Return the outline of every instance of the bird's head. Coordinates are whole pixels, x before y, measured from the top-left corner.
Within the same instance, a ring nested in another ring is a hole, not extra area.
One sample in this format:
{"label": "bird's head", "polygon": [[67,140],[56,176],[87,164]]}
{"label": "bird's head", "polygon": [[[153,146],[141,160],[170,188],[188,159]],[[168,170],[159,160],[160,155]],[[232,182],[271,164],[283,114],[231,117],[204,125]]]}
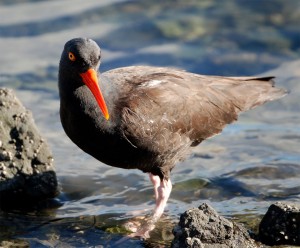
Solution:
{"label": "bird's head", "polygon": [[96,42],[90,39],[84,38],[76,38],[71,40],[70,40],[65,44],[64,49],[61,56],[60,65],[60,72],[61,76],[67,76],[64,74],[69,74],[69,77],[77,79],[88,87],[94,96],[104,116],[108,121],[109,115],[107,107],[99,86],[97,72],[99,68],[100,64],[101,55],[101,51],[99,47]]}

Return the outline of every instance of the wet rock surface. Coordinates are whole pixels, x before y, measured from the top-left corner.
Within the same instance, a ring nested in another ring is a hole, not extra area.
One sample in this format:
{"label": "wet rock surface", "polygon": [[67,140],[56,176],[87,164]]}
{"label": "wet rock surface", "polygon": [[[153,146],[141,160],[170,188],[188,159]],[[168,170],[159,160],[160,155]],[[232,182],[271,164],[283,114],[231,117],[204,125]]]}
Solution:
{"label": "wet rock surface", "polygon": [[44,199],[57,195],[57,180],[53,164],[53,158],[48,145],[39,133],[35,125],[31,114],[21,103],[10,89],[0,88],[0,208],[5,206],[17,203],[20,208],[22,204],[26,205],[32,201]]}
{"label": "wet rock surface", "polygon": [[221,216],[211,207],[205,203],[196,208],[190,209],[181,215],[179,223],[173,230],[174,235],[175,237],[172,243],[172,248],[212,248],[242,247],[260,247],[250,237],[246,229],[241,225],[230,221]]}
{"label": "wet rock surface", "polygon": [[268,245],[300,245],[300,204],[278,202],[271,205],[261,221],[259,228],[259,237],[261,242]]}

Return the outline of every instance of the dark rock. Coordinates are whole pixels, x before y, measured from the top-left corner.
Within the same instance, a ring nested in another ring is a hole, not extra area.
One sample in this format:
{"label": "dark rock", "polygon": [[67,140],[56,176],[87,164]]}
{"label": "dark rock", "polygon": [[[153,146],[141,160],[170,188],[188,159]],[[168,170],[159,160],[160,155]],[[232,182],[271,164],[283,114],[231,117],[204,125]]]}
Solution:
{"label": "dark rock", "polygon": [[276,202],[276,203],[271,205],[262,220],[259,227],[259,237],[261,242],[268,245],[300,245],[300,204]]}
{"label": "dark rock", "polygon": [[41,137],[34,123],[31,113],[22,106],[21,102],[17,99],[12,90],[0,88],[0,208],[13,203],[17,204],[21,207],[19,203],[26,204],[32,201],[54,197],[57,193],[57,180],[53,164],[53,158],[50,150],[45,140]]}
{"label": "dark rock", "polygon": [[230,221],[221,216],[211,207],[205,203],[196,208],[190,209],[181,215],[179,223],[173,230],[174,235],[175,237],[172,243],[172,248],[218,248],[241,247],[245,247],[249,248],[254,247],[260,247],[250,237],[246,229],[241,225]]}

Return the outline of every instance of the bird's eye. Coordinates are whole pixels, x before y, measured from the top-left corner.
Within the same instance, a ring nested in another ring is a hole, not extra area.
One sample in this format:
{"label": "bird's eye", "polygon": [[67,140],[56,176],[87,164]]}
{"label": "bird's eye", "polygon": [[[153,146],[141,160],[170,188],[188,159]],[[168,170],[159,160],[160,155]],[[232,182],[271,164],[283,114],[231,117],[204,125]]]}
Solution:
{"label": "bird's eye", "polygon": [[68,56],[70,60],[74,62],[76,59],[75,55],[71,52],[69,52]]}

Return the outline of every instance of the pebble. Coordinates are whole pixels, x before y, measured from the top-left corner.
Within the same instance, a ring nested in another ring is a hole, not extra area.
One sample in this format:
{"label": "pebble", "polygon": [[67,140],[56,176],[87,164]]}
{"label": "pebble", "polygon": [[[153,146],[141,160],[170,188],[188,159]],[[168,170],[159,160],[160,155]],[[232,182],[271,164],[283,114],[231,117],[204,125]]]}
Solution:
{"label": "pebble", "polygon": [[5,163],[0,163],[0,170],[5,170],[6,168],[4,164]]}
{"label": "pebble", "polygon": [[2,151],[0,154],[0,158],[3,158],[1,159],[11,161],[13,157],[12,153],[7,151]]}

